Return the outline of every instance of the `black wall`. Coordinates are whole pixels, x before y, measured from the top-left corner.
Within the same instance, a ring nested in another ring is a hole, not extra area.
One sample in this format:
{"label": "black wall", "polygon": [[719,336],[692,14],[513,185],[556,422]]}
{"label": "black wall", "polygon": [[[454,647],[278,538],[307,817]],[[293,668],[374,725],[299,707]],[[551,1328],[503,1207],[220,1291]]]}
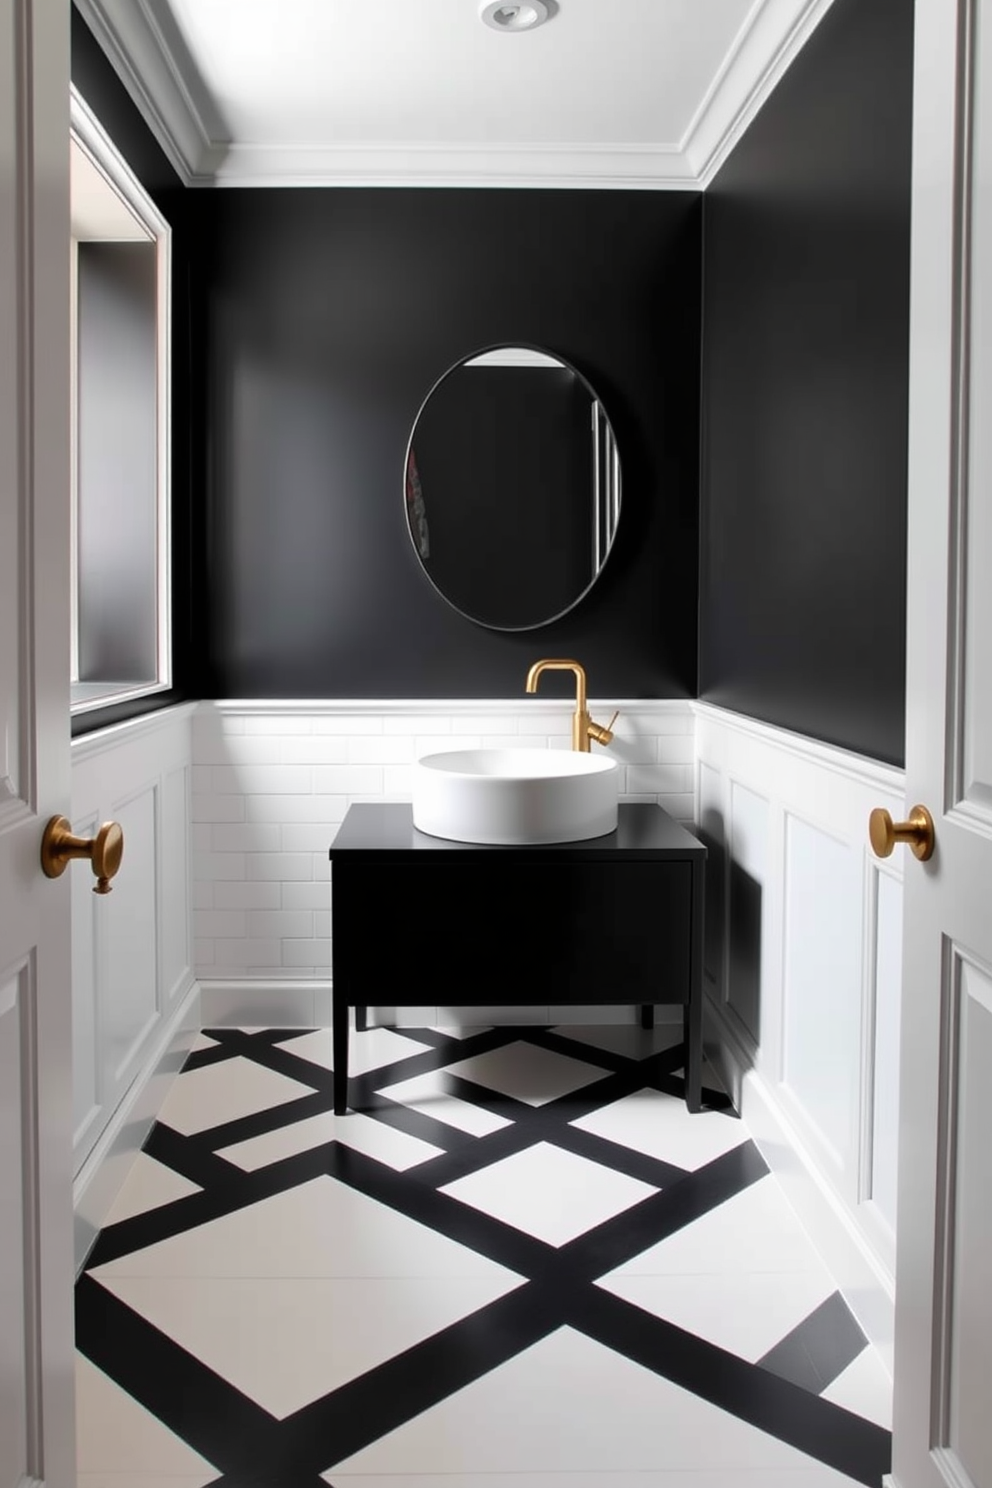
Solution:
{"label": "black wall", "polygon": [[203,403],[203,391],[196,386],[196,364],[192,356],[191,257],[197,247],[190,226],[197,193],[186,190],[85,24],[74,8],[71,13],[71,80],[172,229],[172,434],[173,688],[169,693],[75,716],[71,722],[74,735],[188,696],[203,695],[194,636],[193,594],[202,585],[203,575],[195,571],[203,548],[194,493],[202,489],[202,453],[194,435],[198,422],[193,411]]}
{"label": "black wall", "polygon": [[[174,227],[176,247],[174,444],[177,691],[200,696],[515,696],[535,656],[574,653],[588,666],[593,694],[705,697],[724,706],[894,762],[903,760],[912,0],[837,0],[705,193],[490,190],[184,190],[83,23],[73,14],[73,78]],[[443,603],[423,575],[405,527],[403,483],[405,445],[422,398],[444,370],[478,347],[541,344],[574,364],[599,392],[616,432],[623,466],[623,508],[617,541],[601,580],[572,613],[547,628],[503,635],[472,624]]]}
{"label": "black wall", "polygon": [[[196,192],[206,332],[209,548],[203,635],[211,657],[207,693],[218,696],[495,697],[521,694],[527,667],[541,655],[576,655],[586,666],[594,695],[693,696],[696,685],[700,200],[697,193],[545,190],[252,190]],[[403,480],[406,443],[423,398],[443,371],[473,351],[499,343],[539,345],[571,362],[595,387],[614,426],[623,469],[623,508],[615,546],[599,583],[570,615],[538,631],[506,634],[475,626],[444,603],[424,577],[406,529]]]}
{"label": "black wall", "polygon": [[837,0],[706,192],[704,214],[704,313],[700,642],[700,693],[714,703],[899,764],[904,754],[906,501],[912,0]]}

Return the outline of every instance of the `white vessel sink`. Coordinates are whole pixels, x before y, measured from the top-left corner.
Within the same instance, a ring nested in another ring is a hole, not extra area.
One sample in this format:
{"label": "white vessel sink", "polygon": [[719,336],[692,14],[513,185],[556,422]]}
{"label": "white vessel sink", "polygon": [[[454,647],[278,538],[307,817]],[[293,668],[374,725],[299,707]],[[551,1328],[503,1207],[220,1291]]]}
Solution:
{"label": "white vessel sink", "polygon": [[617,828],[618,772],[616,760],[602,754],[523,748],[458,750],[427,755],[414,765],[412,788],[414,826],[424,833],[452,840],[491,845],[529,845],[577,841],[605,835]]}

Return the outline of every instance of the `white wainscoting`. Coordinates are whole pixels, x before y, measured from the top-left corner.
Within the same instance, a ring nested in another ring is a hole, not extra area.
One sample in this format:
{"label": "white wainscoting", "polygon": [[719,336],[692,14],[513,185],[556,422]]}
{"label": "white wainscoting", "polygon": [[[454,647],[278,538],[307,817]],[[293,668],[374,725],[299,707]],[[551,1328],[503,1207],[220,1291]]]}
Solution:
{"label": "white wainscoting", "polygon": [[[330,1022],[330,894],[328,848],[351,801],[409,799],[409,764],[429,749],[526,742],[568,748],[570,708],[565,703],[531,699],[521,703],[223,702],[177,708],[79,740],[73,746],[73,825],[82,832],[113,816],[125,825],[127,854],[112,896],[96,897],[81,864],[73,875],[77,1194],[77,1263],[86,1252],[199,1027],[236,1023],[318,1027]],[[756,1139],[869,1335],[891,1364],[901,975],[902,865],[900,854],[880,863],[867,846],[866,822],[873,805],[904,812],[902,771],[705,704],[664,701],[622,703],[612,752],[622,764],[621,798],[656,801],[699,830],[709,847],[706,937],[707,1047]],[[634,1016],[633,1008],[474,1009],[473,1020],[610,1021]],[[458,1022],[459,1010],[427,1007],[399,1010],[405,1022]],[[593,716],[608,718],[615,702],[594,703]],[[379,1021],[392,1021],[398,1010],[381,1007]]]}
{"label": "white wainscoting", "polygon": [[904,815],[903,771],[704,704],[696,704],[698,829],[709,847],[704,975],[707,993],[707,1044],[738,1106],[865,1328],[891,1367],[901,971],[902,849],[884,863],[873,856],[867,841],[867,818],[874,805]]}
{"label": "white wainscoting", "polygon": [[[205,1025],[233,1024],[326,1025],[330,1020],[330,895],[328,849],[351,802],[409,800],[411,762],[433,749],[517,745],[569,748],[571,709],[568,702],[524,697],[510,701],[229,701],[200,704],[193,722],[193,829],[195,960]],[[690,701],[591,700],[591,714],[604,724],[619,707],[611,753],[620,763],[622,800],[661,802],[678,820],[693,822],[693,715]],[[633,1018],[633,1009],[545,1008],[472,1010],[475,1020],[593,1021]],[[373,1017],[412,1025],[458,1022],[464,1011],[419,1007],[373,1009]]]}
{"label": "white wainscoting", "polygon": [[89,837],[104,820],[119,820],[125,833],[124,858],[110,895],[93,895],[94,880],[86,862],[72,865],[74,1114],[76,1258],[80,1264],[136,1152],[141,1145],[167,1089],[196,1033],[199,1011],[191,957],[190,823],[191,727],[195,704],[166,710],[76,739],[72,746],[72,817],[74,830]]}

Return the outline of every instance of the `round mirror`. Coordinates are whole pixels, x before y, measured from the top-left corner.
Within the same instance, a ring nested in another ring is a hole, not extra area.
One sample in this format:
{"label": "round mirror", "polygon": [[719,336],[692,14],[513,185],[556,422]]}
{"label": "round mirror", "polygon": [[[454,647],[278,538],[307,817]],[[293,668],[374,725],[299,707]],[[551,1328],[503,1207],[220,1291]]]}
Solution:
{"label": "round mirror", "polygon": [[411,538],[425,573],[442,597],[469,619],[496,630],[524,630],[547,624],[575,606],[597,579],[614,540],[620,505],[620,466],[613,431],[599,400],[586,379],[565,361],[535,348],[498,347],[470,355],[439,379],[420,408],[407,449],[405,480],[406,513]]}

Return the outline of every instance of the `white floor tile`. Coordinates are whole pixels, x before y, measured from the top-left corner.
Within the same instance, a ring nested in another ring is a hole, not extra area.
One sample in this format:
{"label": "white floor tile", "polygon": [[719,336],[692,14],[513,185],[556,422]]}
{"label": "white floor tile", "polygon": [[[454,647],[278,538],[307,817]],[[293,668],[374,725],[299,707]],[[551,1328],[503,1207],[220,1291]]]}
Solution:
{"label": "white floor tile", "polygon": [[399,1171],[403,1171],[442,1154],[442,1149],[354,1111],[341,1118],[329,1113],[318,1115],[220,1150],[218,1154],[246,1171],[252,1171],[335,1140]]}
{"label": "white floor tile", "polygon": [[658,1474],[662,1488],[667,1488],[660,1466],[670,1472],[692,1472],[694,1488],[704,1473],[728,1475],[722,1488],[736,1487],[745,1473],[760,1474],[767,1484],[771,1473],[807,1472],[795,1482],[807,1488],[840,1488],[851,1480],[568,1328],[564,1328],[325,1473],[335,1488],[351,1473],[362,1474],[365,1488],[379,1475],[386,1479],[420,1473],[450,1488],[448,1474],[492,1480],[502,1474],[526,1475],[540,1485],[542,1472],[564,1474],[573,1485],[578,1474],[603,1486],[612,1474]]}
{"label": "white floor tile", "polygon": [[835,1283],[824,1269],[777,1274],[768,1272],[722,1275],[704,1274],[653,1276],[647,1275],[615,1275],[602,1279],[596,1284],[638,1307],[755,1364],[836,1290]]}
{"label": "white floor tile", "polygon": [[521,1282],[505,1273],[498,1275],[437,1279],[419,1278],[413,1286],[408,1279],[291,1280],[104,1277],[104,1284],[130,1307],[279,1420],[510,1292]]}
{"label": "white floor tile", "polygon": [[773,1175],[769,1174],[627,1262],[611,1275],[618,1276],[639,1276],[711,1273],[737,1276],[753,1272],[791,1273],[797,1271],[822,1271],[820,1258]]}
{"label": "white floor tile", "polygon": [[573,1092],[605,1076],[608,1071],[590,1064],[521,1041],[447,1066],[449,1073],[475,1082],[487,1088],[534,1106],[539,1106]]}
{"label": "white floor tile", "polygon": [[191,1047],[190,1052],[197,1052],[204,1049],[217,1047],[218,1041],[205,1033],[200,1032]]}
{"label": "white floor tile", "polygon": [[327,1176],[321,1177],[93,1269],[95,1278],[133,1276],[302,1278],[393,1277],[508,1277],[513,1274],[482,1256]]}
{"label": "white floor tile", "polygon": [[541,1142],[441,1188],[445,1193],[552,1245],[559,1246],[659,1191],[654,1187],[616,1172],[546,1142]]}
{"label": "white floor tile", "polygon": [[436,1031],[458,1039],[465,1039],[490,1030],[491,1025],[464,1024],[445,1022],[443,1025],[439,1024]]}
{"label": "white floor tile", "polygon": [[[386,1028],[375,1027],[362,1033],[350,1033],[348,1061],[349,1075],[361,1075],[418,1054],[428,1052],[429,1046]],[[333,1071],[332,1032],[330,1028],[322,1028],[283,1042],[281,1046],[292,1054]]]}
{"label": "white floor tile", "polygon": [[683,1039],[682,1022],[675,1024],[660,1024],[650,1030],[645,1030],[635,1023],[620,1025],[559,1025],[553,1030],[559,1034],[589,1045],[592,1049],[600,1049],[619,1055],[640,1060],[672,1047]]}
{"label": "white floor tile", "polygon": [[218,1475],[210,1464],[84,1357],[76,1355],[77,1468],[83,1474],[125,1474],[132,1480],[140,1474],[175,1476],[184,1479],[184,1488],[202,1488]]}
{"label": "white floor tile", "polygon": [[444,1088],[442,1071],[435,1071],[393,1085],[381,1087],[378,1093],[427,1116],[475,1136],[483,1136],[512,1124],[505,1118],[448,1095]]}
{"label": "white floor tile", "polygon": [[575,1121],[576,1127],[648,1155],[690,1170],[696,1170],[747,1140],[749,1134],[743,1123],[732,1115],[716,1111],[688,1112],[684,1100],[649,1089],[644,1089]]}
{"label": "white floor tile", "polygon": [[104,1222],[105,1225],[111,1225],[200,1191],[200,1187],[144,1153],[139,1151]]}
{"label": "white floor tile", "polygon": [[822,1393],[823,1398],[867,1418],[887,1430],[892,1430],[892,1380],[876,1350],[867,1346],[855,1359]]}
{"label": "white floor tile", "polygon": [[312,1088],[268,1069],[244,1057],[236,1056],[217,1064],[181,1073],[173,1082],[159,1115],[159,1120],[184,1135],[198,1133],[257,1112],[276,1107],[313,1093]]}
{"label": "white floor tile", "polygon": [[134,1473],[129,1471],[122,1473],[78,1473],[76,1481],[77,1488],[204,1488],[204,1485],[216,1481],[217,1474],[212,1473],[206,1478],[202,1473],[191,1476],[186,1476]]}

